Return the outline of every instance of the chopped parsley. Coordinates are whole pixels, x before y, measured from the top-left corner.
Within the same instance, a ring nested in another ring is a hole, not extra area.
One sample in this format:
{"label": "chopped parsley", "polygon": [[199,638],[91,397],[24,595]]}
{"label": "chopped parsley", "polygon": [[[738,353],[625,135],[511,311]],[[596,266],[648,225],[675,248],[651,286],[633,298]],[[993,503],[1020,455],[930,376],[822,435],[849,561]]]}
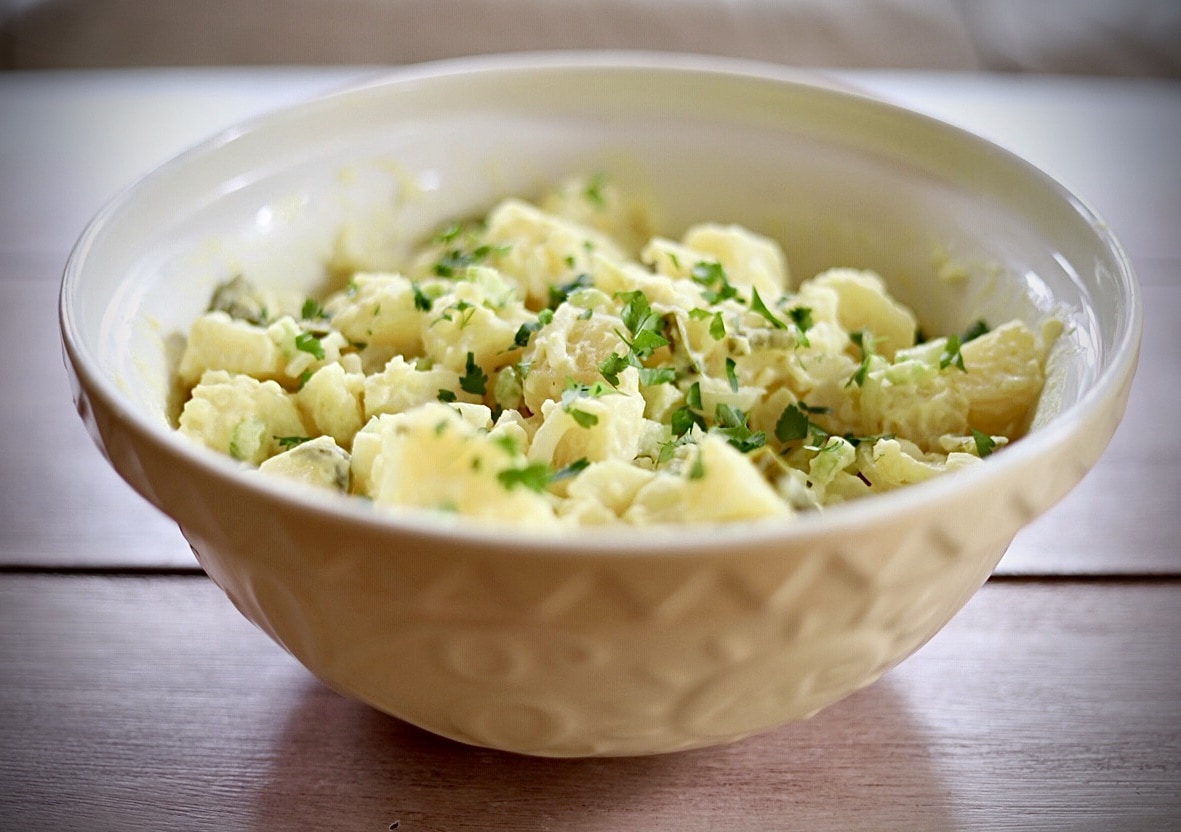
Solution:
{"label": "chopped parsley", "polygon": [[454,403],[457,399],[457,395],[454,391],[444,388],[440,388],[437,393],[437,400],[444,403]]}
{"label": "chopped parsley", "polygon": [[896,435],[892,433],[874,435],[858,436],[847,432],[840,437],[849,443],[854,449],[863,443],[875,443],[880,440],[885,440],[894,439]]}
{"label": "chopped parsley", "polygon": [[582,457],[552,473],[549,478],[549,482],[551,483],[570,478],[576,475],[587,468],[591,463],[587,458]]}
{"label": "chopped parsley", "polygon": [[799,343],[804,347],[810,346],[810,342],[806,333],[811,329],[814,324],[812,314],[812,309],[809,307],[793,307],[788,311],[788,315],[792,322],[797,328],[799,335]]}
{"label": "chopped parsley", "polygon": [[486,391],[486,385],[488,377],[474,360],[474,354],[469,351],[466,355],[465,373],[460,380],[460,386],[463,391],[476,395],[484,395]]}
{"label": "chopped parsley", "polygon": [[963,371],[967,372],[961,350],[963,345],[988,333],[990,329],[987,323],[982,319],[978,319],[965,329],[961,335],[952,334],[947,337],[945,346],[939,357],[939,366],[941,370],[953,366]]}
{"label": "chopped parsley", "polygon": [[979,457],[983,459],[993,453],[996,447],[996,442],[992,437],[987,434],[970,427],[971,435],[974,441]]}
{"label": "chopped parsley", "polygon": [[510,456],[515,456],[519,454],[520,450],[514,437],[508,434],[499,434],[493,439],[493,443]]}
{"label": "chopped parsley", "polygon": [[564,409],[579,426],[583,428],[590,428],[596,426],[599,421],[599,417],[594,414],[575,407],[565,407]]}
{"label": "chopped parsley", "polygon": [[642,366],[638,368],[640,385],[648,387],[666,383],[674,383],[677,379],[677,372],[675,368],[670,366],[666,367],[653,367],[651,368]]}
{"label": "chopped parsley", "polygon": [[646,368],[643,362],[651,357],[656,350],[670,343],[663,333],[665,325],[664,317],[652,309],[646,296],[640,289],[624,293],[619,293],[615,296],[624,302],[620,314],[629,335],[617,332],[627,349],[627,353],[613,353],[600,363],[599,371],[612,387],[619,385],[619,373],[631,365],[639,369],[642,383],[648,386],[676,380],[675,368]]}
{"label": "chopped parsley", "polygon": [[551,469],[545,462],[529,463],[522,467],[502,469],[497,475],[497,479],[502,486],[510,491],[518,487],[523,487],[538,493],[544,492],[551,479]]}
{"label": "chopped parsley", "polygon": [[315,320],[328,318],[327,314],[320,303],[316,299],[309,297],[303,302],[300,315],[302,320]]}
{"label": "chopped parsley", "polygon": [[670,426],[674,436],[679,437],[686,435],[691,429],[695,425],[704,430],[706,426],[704,418],[700,413],[685,405],[672,413]]}
{"label": "chopped parsley", "polygon": [[788,325],[782,320],[775,316],[767,307],[756,289],[752,287],[752,294],[750,302],[750,309],[765,319],[776,329],[787,329]]}
{"label": "chopped parsley", "polygon": [[606,200],[603,189],[607,182],[607,176],[601,172],[592,177],[582,192],[585,199],[595,207],[602,210],[606,205]]}
{"label": "chopped parsley", "polygon": [[297,446],[306,442],[311,441],[311,437],[305,436],[282,436],[274,435],[273,437],[280,447],[286,450]]}
{"label": "chopped parsley", "polygon": [[626,355],[617,353],[613,353],[605,359],[600,364],[598,369],[604,378],[613,386],[619,385],[619,373],[631,365],[630,354]]}
{"label": "chopped parsley", "polygon": [[433,303],[433,299],[425,293],[418,282],[412,282],[411,286],[413,294],[414,308],[420,311],[430,311]]}
{"label": "chopped parsley", "polygon": [[531,336],[545,326],[552,322],[554,314],[552,309],[544,309],[539,312],[535,321],[523,323],[516,332],[514,339],[513,347],[526,347]]}
{"label": "chopped parsley", "polygon": [[435,238],[437,242],[444,244],[452,243],[463,232],[465,227],[463,223],[457,222],[453,222],[448,225],[439,231]]}
{"label": "chopped parsley", "polygon": [[[571,294],[580,289],[592,287],[593,283],[589,274],[580,273],[572,280],[564,284],[550,285],[548,289],[548,306],[552,311],[568,299]],[[569,266],[573,267],[573,257],[571,256],[566,259]]]}
{"label": "chopped parsley", "polygon": [[464,329],[470,324],[475,313],[478,307],[468,301],[460,300],[445,308],[440,315],[439,320],[445,320],[449,322],[458,322],[460,329]]}
{"label": "chopped parsley", "polygon": [[721,263],[716,261],[700,261],[691,268],[691,279],[704,288],[703,296],[708,303],[716,304],[725,300],[738,297],[738,290],[729,281],[727,273]]}
{"label": "chopped parsley", "polygon": [[295,346],[297,350],[308,353],[318,360],[324,360],[325,356],[325,351],[319,337],[315,333],[305,331],[296,336],[295,341]]}
{"label": "chopped parsley", "polygon": [[966,343],[988,333],[990,329],[986,321],[982,319],[978,319],[965,330],[961,336],[961,342]]}
{"label": "chopped parsley", "polygon": [[727,357],[725,363],[725,372],[730,388],[732,392],[738,392],[740,386],[736,371],[736,363],[733,358]]}
{"label": "chopped parsley", "polygon": [[873,334],[868,330],[858,330],[850,333],[850,340],[858,346],[861,352],[861,360],[857,369],[846,384],[848,386],[855,384],[859,387],[863,385],[868,375],[872,358],[875,354],[875,344]]}
{"label": "chopped parsley", "polygon": [[587,468],[591,463],[587,458],[583,457],[555,471],[547,464],[543,462],[532,463],[519,467],[504,469],[497,474],[497,479],[502,486],[510,491],[518,487],[523,487],[538,493],[543,493],[550,484],[574,477]]}
{"label": "chopped parsley", "polygon": [[721,311],[715,310],[709,310],[701,308],[690,309],[689,316],[691,320],[701,320],[710,319],[709,334],[715,340],[722,340],[726,335],[725,326]]}
{"label": "chopped parsley", "polygon": [[776,423],[774,431],[776,437],[781,442],[785,443],[806,438],[809,432],[810,422],[806,413],[801,407],[795,404],[791,404],[784,409]]}
{"label": "chopped parsley", "polygon": [[628,345],[637,358],[643,359],[650,357],[655,350],[667,345],[669,341],[663,336],[664,320],[662,316],[651,309],[647,296],[640,290],[618,294],[624,302],[620,315],[633,339]]}
{"label": "chopped parsley", "polygon": [[950,366],[954,366],[961,370],[966,372],[963,357],[961,351],[962,342],[959,336],[954,334],[947,337],[946,345],[939,358],[939,368],[942,370]]}
{"label": "chopped parsley", "polygon": [[563,410],[571,416],[577,424],[584,428],[594,427],[599,421],[599,416],[577,407],[577,402],[582,399],[591,398],[597,398],[611,392],[610,388],[600,383],[589,385],[580,384],[573,379],[568,379],[567,386],[562,395],[561,402]]}
{"label": "chopped parsley", "polygon": [[701,397],[700,382],[694,382],[686,393],[685,405],[674,411],[671,415],[670,425],[674,437],[684,437],[691,429],[695,425],[704,430],[707,426],[701,411],[703,406]]}
{"label": "chopped parsley", "polygon": [[433,270],[434,274],[440,277],[452,278],[469,267],[481,264],[487,260],[490,255],[502,254],[508,249],[504,247],[494,247],[486,244],[482,244],[470,250],[455,248],[447,250],[434,265]]}
{"label": "chopped parsley", "polygon": [[765,445],[766,436],[762,431],[752,432],[747,423],[747,416],[741,410],[725,403],[718,403],[715,415],[716,425],[713,431],[726,438],[729,443],[743,453],[748,453]]}

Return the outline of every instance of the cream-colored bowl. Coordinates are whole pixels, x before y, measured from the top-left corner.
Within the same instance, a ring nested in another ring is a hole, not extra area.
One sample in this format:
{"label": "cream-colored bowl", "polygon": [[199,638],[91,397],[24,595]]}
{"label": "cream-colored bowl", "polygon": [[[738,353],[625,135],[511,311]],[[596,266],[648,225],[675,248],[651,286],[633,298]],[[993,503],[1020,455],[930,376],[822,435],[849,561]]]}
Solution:
{"label": "cream-colored bowl", "polygon": [[[204,568],[240,610],[330,686],[407,721],[467,743],[552,756],[646,754],[723,743],[808,716],[879,677],[934,635],[981,586],[1019,529],[1065,494],[1098,458],[1123,412],[1139,349],[1140,301],[1128,261],[1103,224],[1064,189],[1007,152],[944,124],[769,66],[690,57],[567,54],[484,58],[406,68],[373,83],[262,118],[221,134],[164,165],[115,199],[87,228],[68,263],[61,294],[61,323],[77,408],[120,475],[179,524]],[[648,198],[668,234],[701,219],[741,223],[782,240],[797,277],[837,264],[876,268],[932,332],[957,331],[976,319],[1065,317],[1069,326],[1052,358],[1050,381],[1032,434],[971,470],[788,522],[649,530],[586,530],[562,535],[378,510],[360,499],[314,494],[250,473],[174,434],[170,379],[180,338],[219,282],[238,272],[311,291],[322,284],[325,262],[342,253],[374,269],[392,264],[406,245],[444,219],[484,210],[499,196],[530,194],[568,174],[603,170]]]}

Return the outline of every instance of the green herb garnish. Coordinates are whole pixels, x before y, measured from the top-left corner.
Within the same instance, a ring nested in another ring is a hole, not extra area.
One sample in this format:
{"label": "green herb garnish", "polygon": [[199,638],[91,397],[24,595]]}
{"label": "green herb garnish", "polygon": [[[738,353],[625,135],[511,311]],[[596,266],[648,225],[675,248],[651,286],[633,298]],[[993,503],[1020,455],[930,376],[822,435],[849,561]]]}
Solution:
{"label": "green herb garnish", "polygon": [[458,313],[458,324],[460,329],[466,328],[470,323],[478,307],[467,301],[461,300],[446,307],[440,315],[439,320],[445,320],[451,322],[455,322]]}
{"label": "green herb garnish", "polygon": [[573,379],[568,379],[566,388],[563,392],[561,399],[562,408],[583,428],[589,428],[597,425],[599,420],[598,416],[577,407],[577,402],[582,399],[591,398],[597,398],[611,392],[610,388],[600,383],[589,385],[580,384]]}
{"label": "green herb garnish", "polygon": [[470,250],[457,248],[448,250],[434,265],[433,271],[437,276],[450,278],[466,268],[483,263],[492,253],[502,253],[504,249],[494,249],[491,245],[484,244]]}
{"label": "green herb garnish", "polygon": [[868,330],[858,330],[850,333],[850,340],[858,346],[861,352],[861,360],[858,368],[851,377],[846,386],[854,384],[861,387],[867,378],[872,358],[875,353],[875,344],[873,334]]}
{"label": "green herb garnish", "polygon": [[770,323],[775,329],[788,329],[787,324],[772,313],[767,307],[759,295],[758,290],[752,287],[752,294],[750,302],[750,309],[758,314]]}
{"label": "green herb garnish", "polygon": [[736,363],[733,358],[727,357],[725,361],[725,371],[728,382],[732,392],[738,392],[739,388],[739,381],[736,372]]}
{"label": "green herb garnish", "polygon": [[677,437],[683,437],[695,425],[704,430],[707,426],[701,411],[703,407],[699,382],[694,382],[686,393],[686,404],[671,414],[670,424],[673,435]]}
{"label": "green herb garnish", "polygon": [[658,349],[670,343],[663,333],[665,322],[663,316],[651,309],[648,299],[640,290],[617,294],[617,298],[624,302],[620,314],[629,335],[616,331],[628,350],[625,354],[613,353],[600,363],[599,371],[612,387],[619,384],[619,373],[630,366],[638,368],[641,376],[641,382],[649,386],[674,380],[676,376],[674,368],[646,368],[643,363]]}
{"label": "green herb garnish", "polygon": [[987,434],[970,427],[971,435],[974,441],[979,457],[983,459],[993,453],[996,447],[996,442]]}
{"label": "green herb garnish", "polygon": [[432,298],[425,293],[420,285],[416,282],[412,282],[411,286],[413,294],[414,305],[417,310],[422,311],[430,311],[433,303]]}
{"label": "green herb garnish", "polygon": [[280,436],[274,435],[273,437],[280,447],[286,450],[297,446],[303,443],[310,441],[312,437],[304,436]]}
{"label": "green herb garnish", "polygon": [[583,191],[583,197],[595,207],[601,209],[605,207],[606,201],[603,191],[607,178],[605,174],[599,173],[593,176]]}
{"label": "green herb garnish", "polygon": [[552,322],[554,313],[552,309],[544,309],[539,312],[536,320],[522,324],[515,334],[513,347],[526,347],[531,336],[545,326]]}
{"label": "green herb garnish", "polygon": [[698,261],[691,270],[691,277],[693,281],[704,287],[703,296],[709,304],[716,304],[725,300],[738,297],[738,291],[729,281],[726,271],[720,262],[714,261]]}
{"label": "green herb garnish", "polygon": [[677,370],[673,367],[638,367],[640,385],[649,387],[665,383],[675,383],[677,376]]}
{"label": "green herb garnish", "polygon": [[776,423],[774,431],[776,438],[785,443],[806,438],[808,436],[810,423],[806,413],[803,409],[795,404],[791,404],[784,409]]}
{"label": "green herb garnish", "polygon": [[745,453],[752,451],[765,445],[765,435],[762,431],[752,432],[748,426],[746,414],[730,405],[723,403],[719,403],[716,408],[715,416],[716,424],[714,432],[724,436],[732,446]]}
{"label": "green herb garnish", "polygon": [[965,330],[961,336],[962,343],[966,343],[986,334],[990,331],[988,324],[982,319],[978,319]]}
{"label": "green herb garnish", "polygon": [[460,386],[463,391],[476,395],[484,395],[486,391],[486,385],[488,377],[474,360],[474,354],[470,351],[466,353],[465,373],[460,380]]}
{"label": "green herb garnish", "polygon": [[452,242],[464,231],[464,225],[459,222],[452,222],[447,226],[440,230],[436,236],[436,241],[445,244]]}
{"label": "green herb garnish", "polygon": [[565,410],[578,425],[583,428],[591,428],[598,424],[599,420],[599,416],[574,407],[566,407]]}
{"label": "green herb garnish", "polygon": [[966,372],[963,357],[961,351],[962,342],[959,336],[954,334],[947,337],[946,345],[939,358],[939,366],[941,370],[950,366],[954,366],[961,370]]}
{"label": "green herb garnish", "polygon": [[551,483],[570,478],[576,475],[587,468],[591,463],[587,458],[582,457],[552,473],[549,478],[549,482]]}
{"label": "green herb garnish", "polygon": [[510,491],[519,486],[538,493],[544,492],[551,478],[551,472],[549,467],[545,462],[530,463],[522,467],[505,469],[498,472],[497,478],[501,485]]}
{"label": "green herb garnish", "polygon": [[617,353],[613,353],[605,359],[600,364],[598,368],[603,377],[613,386],[619,385],[619,373],[631,365],[630,355],[622,355]]}
{"label": "green herb garnish", "polygon": [[316,299],[308,297],[303,303],[301,310],[301,319],[306,320],[326,319],[328,316],[320,303]]}
{"label": "green herb garnish", "polygon": [[808,307],[794,307],[788,311],[788,316],[796,327],[799,333],[799,344],[806,347],[811,345],[806,333],[813,327],[812,309]]}
{"label": "green herb garnish", "polygon": [[726,332],[724,322],[721,311],[715,310],[709,310],[701,308],[695,308],[689,312],[690,319],[695,320],[710,319],[709,334],[715,340],[721,340],[726,337]]}
{"label": "green herb garnish", "polygon": [[311,332],[301,332],[295,339],[295,346],[297,350],[311,354],[316,360],[323,360],[325,357],[325,352],[321,342],[320,338]]}
{"label": "green herb garnish", "polygon": [[669,341],[662,335],[664,320],[662,316],[651,309],[648,299],[641,290],[623,293],[616,296],[624,300],[620,315],[633,339],[628,345],[637,358],[643,359],[649,357],[658,348],[668,345]]}
{"label": "green herb garnish", "polygon": [[[559,305],[567,300],[571,294],[580,289],[591,287],[593,282],[589,274],[580,273],[573,280],[563,284],[549,286],[548,293],[548,309],[556,309]],[[573,266],[573,257],[567,257],[568,264]]]}

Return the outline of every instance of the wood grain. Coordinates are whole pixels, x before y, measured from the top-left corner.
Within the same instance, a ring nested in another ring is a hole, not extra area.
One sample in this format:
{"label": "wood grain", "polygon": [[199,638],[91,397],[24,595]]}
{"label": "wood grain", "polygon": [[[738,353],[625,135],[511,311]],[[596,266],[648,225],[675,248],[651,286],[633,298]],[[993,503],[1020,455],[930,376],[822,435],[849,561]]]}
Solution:
{"label": "wood grain", "polygon": [[890,830],[1169,829],[1181,811],[1181,668],[1175,660],[1174,637],[1181,629],[1181,583],[990,583],[939,636],[880,682],[811,719],[732,746],[659,757],[592,760],[537,760],[462,746],[428,734],[331,693],[238,615],[219,591],[202,578],[117,578],[0,576],[0,814],[12,829],[361,830],[468,830]]}
{"label": "wood grain", "polygon": [[0,565],[140,567],[195,566],[195,560],[175,524],[131,490],[104,459],[75,413],[64,367],[56,313],[58,282],[50,270],[61,268],[55,258],[0,255],[0,309],[21,310],[0,327],[0,355],[21,356],[20,360],[0,361],[0,445]]}
{"label": "wood grain", "polygon": [[1181,503],[1181,433],[1174,426],[1181,409],[1181,387],[1177,383],[1181,354],[1181,257],[1174,261],[1151,261],[1143,287],[1145,319],[1140,361],[1125,417],[1105,454],[1083,482],[1059,504],[1019,535],[997,569],[1001,574],[1181,574],[1181,517],[1177,510]]}

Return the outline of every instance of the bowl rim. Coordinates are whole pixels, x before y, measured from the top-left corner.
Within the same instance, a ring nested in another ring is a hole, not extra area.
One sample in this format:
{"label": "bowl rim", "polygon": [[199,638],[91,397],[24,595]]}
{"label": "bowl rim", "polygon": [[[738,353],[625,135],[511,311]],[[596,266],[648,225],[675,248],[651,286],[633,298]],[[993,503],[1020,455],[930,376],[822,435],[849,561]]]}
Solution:
{"label": "bowl rim", "polygon": [[[1105,221],[1084,200],[1035,165],[1002,146],[958,126],[826,78],[825,73],[755,60],[696,54],[626,50],[571,50],[490,54],[438,60],[379,70],[372,77],[248,118],[219,131],[176,154],[119,190],[89,221],[68,256],[58,293],[58,319],[67,371],[76,376],[75,401],[83,394],[98,400],[116,421],[179,465],[191,465],[274,506],[298,508],[300,512],[333,523],[359,524],[373,533],[394,533],[457,543],[553,553],[555,546],[603,555],[670,554],[676,556],[733,545],[785,544],[828,537],[838,530],[867,529],[901,514],[931,509],[960,491],[997,484],[1079,434],[1087,417],[1118,396],[1135,371],[1143,323],[1142,295],[1130,258]],[[534,73],[563,70],[683,73],[809,87],[828,95],[852,98],[897,119],[907,119],[997,155],[1039,180],[1087,224],[1116,264],[1117,289],[1124,299],[1122,318],[1116,324],[1118,337],[1092,385],[1048,421],[982,464],[861,500],[767,520],[690,524],[531,527],[410,508],[376,507],[359,498],[309,488],[277,479],[245,474],[243,464],[188,441],[134,405],[115,380],[107,377],[82,337],[75,306],[90,251],[115,216],[150,182],[166,177],[197,159],[279,122],[379,90],[409,88],[469,74]]]}

